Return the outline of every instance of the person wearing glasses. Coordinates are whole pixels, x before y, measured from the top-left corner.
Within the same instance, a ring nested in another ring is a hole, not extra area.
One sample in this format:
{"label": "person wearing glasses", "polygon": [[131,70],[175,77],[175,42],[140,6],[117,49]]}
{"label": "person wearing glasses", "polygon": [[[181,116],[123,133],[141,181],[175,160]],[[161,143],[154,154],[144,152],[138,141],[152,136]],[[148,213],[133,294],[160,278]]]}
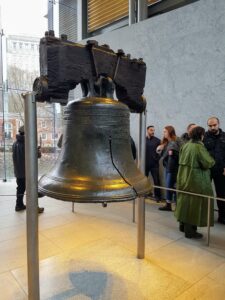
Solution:
{"label": "person wearing glasses", "polygon": [[[211,171],[211,177],[214,183],[217,197],[225,199],[225,134],[220,127],[220,122],[217,117],[213,116],[207,120],[208,130],[205,134],[203,142],[208,151],[215,160],[215,164]],[[225,202],[223,201],[217,200],[218,212],[218,222],[225,225]]]}

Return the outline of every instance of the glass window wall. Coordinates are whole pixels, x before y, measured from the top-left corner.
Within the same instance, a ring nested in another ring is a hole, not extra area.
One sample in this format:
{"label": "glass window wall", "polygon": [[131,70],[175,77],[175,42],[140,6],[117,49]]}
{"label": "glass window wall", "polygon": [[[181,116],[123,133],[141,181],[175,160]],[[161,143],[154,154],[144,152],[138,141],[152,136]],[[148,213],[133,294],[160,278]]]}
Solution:
{"label": "glass window wall", "polygon": [[[20,126],[24,124],[24,101],[21,94],[32,90],[32,86],[35,78],[39,76],[39,39],[31,37],[16,36],[5,36],[2,32],[0,43],[0,111],[0,180],[8,181],[7,180],[14,177],[12,157],[12,145],[15,140]],[[62,108],[59,104],[37,103],[37,126],[38,146],[41,146],[42,156],[39,160],[39,175],[47,172],[55,162],[58,156],[60,149],[56,146],[62,131]]]}

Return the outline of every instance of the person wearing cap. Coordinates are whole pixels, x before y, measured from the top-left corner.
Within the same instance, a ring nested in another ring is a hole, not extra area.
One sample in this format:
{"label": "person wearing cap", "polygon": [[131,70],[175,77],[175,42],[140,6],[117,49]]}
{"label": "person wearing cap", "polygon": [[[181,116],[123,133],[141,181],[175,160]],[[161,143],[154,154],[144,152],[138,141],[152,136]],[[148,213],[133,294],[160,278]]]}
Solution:
{"label": "person wearing cap", "polygon": [[[24,195],[24,193],[26,189],[25,168],[25,137],[24,126],[19,127],[19,134],[16,135],[16,140],[13,144],[12,149],[12,156],[13,160],[14,172],[16,179],[17,185],[16,202],[15,211],[22,211],[26,209],[26,204],[25,206],[23,201]],[[41,213],[44,211],[44,208],[38,207],[38,212]],[[38,149],[38,157],[40,157],[40,149]]]}

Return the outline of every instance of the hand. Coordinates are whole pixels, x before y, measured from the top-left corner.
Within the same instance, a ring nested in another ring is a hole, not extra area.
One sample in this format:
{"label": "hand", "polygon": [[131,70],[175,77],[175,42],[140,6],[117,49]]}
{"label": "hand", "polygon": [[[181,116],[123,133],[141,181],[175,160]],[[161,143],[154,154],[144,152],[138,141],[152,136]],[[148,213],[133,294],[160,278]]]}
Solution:
{"label": "hand", "polygon": [[164,144],[160,145],[157,147],[157,151],[158,150],[162,151],[164,149],[164,145],[162,145]]}
{"label": "hand", "polygon": [[223,170],[223,174],[225,177],[225,167]]}
{"label": "hand", "polygon": [[171,150],[169,150],[168,153],[168,155],[172,156],[173,155],[173,151]]}
{"label": "hand", "polygon": [[156,153],[160,154],[164,148],[164,145],[159,145],[156,149]]}

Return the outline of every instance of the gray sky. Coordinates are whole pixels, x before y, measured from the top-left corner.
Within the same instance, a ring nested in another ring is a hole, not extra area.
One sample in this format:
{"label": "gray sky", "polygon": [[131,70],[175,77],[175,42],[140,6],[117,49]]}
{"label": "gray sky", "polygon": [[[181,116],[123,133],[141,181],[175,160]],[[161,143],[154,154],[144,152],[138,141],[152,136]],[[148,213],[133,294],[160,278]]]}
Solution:
{"label": "gray sky", "polygon": [[44,36],[44,33],[47,29],[47,19],[43,17],[47,14],[47,6],[48,0],[0,0],[1,11],[0,20],[0,25],[3,29],[6,35],[25,35],[29,36],[40,37]]}

